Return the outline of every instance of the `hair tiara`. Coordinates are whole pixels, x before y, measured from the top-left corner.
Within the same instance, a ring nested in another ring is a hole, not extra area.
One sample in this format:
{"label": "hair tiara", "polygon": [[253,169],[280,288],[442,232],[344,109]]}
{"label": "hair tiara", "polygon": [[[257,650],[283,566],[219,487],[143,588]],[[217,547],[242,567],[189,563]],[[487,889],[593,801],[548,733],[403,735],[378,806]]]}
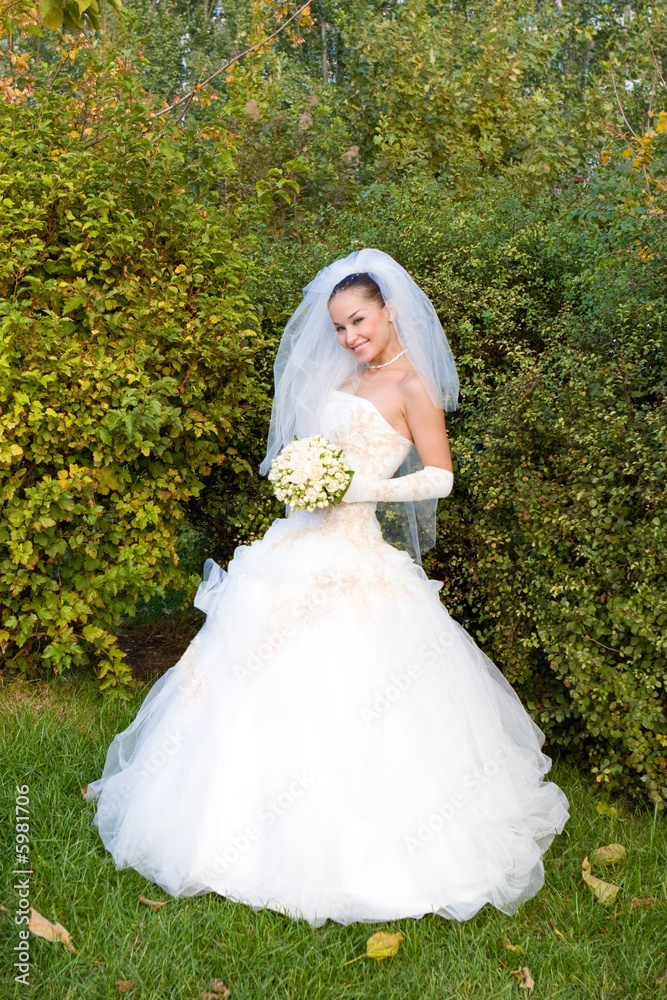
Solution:
{"label": "hair tiara", "polygon": [[360,277],[371,277],[365,272],[356,272],[348,275],[335,285],[329,297],[331,300],[337,292],[344,290],[346,286],[355,280]]}

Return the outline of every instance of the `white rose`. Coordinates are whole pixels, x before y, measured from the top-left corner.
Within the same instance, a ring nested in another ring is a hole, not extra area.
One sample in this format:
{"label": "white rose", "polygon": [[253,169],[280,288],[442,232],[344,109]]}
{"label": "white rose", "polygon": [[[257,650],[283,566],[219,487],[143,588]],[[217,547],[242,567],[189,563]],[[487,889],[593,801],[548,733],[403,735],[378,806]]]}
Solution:
{"label": "white rose", "polygon": [[314,483],[321,481],[324,471],[323,464],[319,459],[315,458],[309,460],[306,466],[307,475]]}
{"label": "white rose", "polygon": [[290,476],[290,481],[297,485],[303,485],[306,481],[308,477],[306,470],[302,468],[303,469],[295,469]]}

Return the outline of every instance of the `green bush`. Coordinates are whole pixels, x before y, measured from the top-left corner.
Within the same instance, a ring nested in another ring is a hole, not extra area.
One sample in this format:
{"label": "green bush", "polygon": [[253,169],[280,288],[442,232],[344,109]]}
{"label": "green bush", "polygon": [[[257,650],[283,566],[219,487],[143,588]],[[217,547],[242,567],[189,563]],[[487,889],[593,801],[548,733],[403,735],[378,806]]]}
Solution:
{"label": "green bush", "polygon": [[590,206],[598,204],[599,186],[589,195],[579,186],[522,205],[509,180],[492,184],[464,206],[448,198],[434,185],[370,188],[356,213],[339,214],[326,225],[326,243],[313,238],[303,253],[290,244],[276,248],[268,272],[279,271],[283,283],[267,285],[261,298],[278,325],[294,307],[300,286],[320,267],[362,245],[379,245],[402,263],[433,299],[453,346],[462,384],[460,410],[448,418],[455,465],[455,491],[439,508],[438,543],[424,563],[428,574],[444,582],[442,600],[505,672],[552,743],[610,788],[625,788],[662,806],[667,799],[667,748],[665,630],[667,611],[664,571],[667,519],[664,509],[667,376],[664,289],[655,279],[658,246],[648,260],[636,253],[625,212],[601,226]]}
{"label": "green bush", "polygon": [[[667,732],[665,704],[667,597],[662,556],[667,540],[667,523],[661,503],[667,475],[665,455],[666,406],[627,392],[626,374],[615,359],[605,363],[570,344],[554,330],[554,343],[536,359],[517,358],[517,372],[494,401],[466,415],[455,442],[459,487],[454,505],[441,507],[441,545],[430,566],[435,575],[446,578],[444,599],[461,605],[460,580],[465,580],[465,612],[476,621],[476,635],[521,692],[536,720],[571,759],[586,760],[598,781],[639,792],[641,780],[652,802],[667,799]],[[641,365],[635,361],[633,387]]]}
{"label": "green bush", "polygon": [[[230,467],[230,482],[249,471],[238,450],[248,425],[269,404],[251,366],[261,341],[256,312],[249,298],[247,264],[225,217],[200,194],[207,177],[200,171],[198,192],[188,181],[187,162],[193,159],[192,137],[167,124],[160,137],[132,72],[112,66],[87,73],[80,91],[65,87],[62,94],[39,91],[33,104],[5,105],[0,116],[0,415],[0,642],[6,665],[30,673],[97,661],[103,688],[124,685],[131,676],[115,641],[114,625],[140,601],[184,583],[175,549],[189,499],[198,496],[213,466]],[[209,143],[206,154],[220,172],[226,151]]]}

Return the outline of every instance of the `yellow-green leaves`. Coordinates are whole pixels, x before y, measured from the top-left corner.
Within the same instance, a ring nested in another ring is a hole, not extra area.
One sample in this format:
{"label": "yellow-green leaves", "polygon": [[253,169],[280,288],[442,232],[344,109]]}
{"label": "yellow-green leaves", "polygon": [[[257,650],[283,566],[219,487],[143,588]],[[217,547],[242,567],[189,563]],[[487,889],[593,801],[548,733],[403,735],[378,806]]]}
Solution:
{"label": "yellow-green leaves", "polygon": [[620,815],[620,811],[617,807],[611,806],[606,803],[599,801],[596,806],[596,810],[598,814],[616,818],[622,818]]}
{"label": "yellow-green leaves", "polygon": [[[143,136],[151,121],[143,90],[130,64],[118,75],[116,65],[90,73],[88,98],[42,89],[32,102],[3,106],[0,142],[5,158],[0,180],[0,546],[0,643],[4,665],[30,675],[60,673],[84,663],[97,672],[103,691],[130,689],[133,674],[115,635],[116,624],[139,604],[171,587],[189,588],[191,571],[179,569],[177,545],[189,504],[199,497],[220,455],[251,426],[253,442],[263,439],[258,429],[268,410],[268,394],[250,366],[265,338],[249,341],[248,330],[258,333],[257,313],[248,291],[248,266],[231,233],[225,213],[212,205],[205,216],[159,146]],[[230,496],[238,479],[249,480],[250,462],[238,453],[226,474]],[[85,19],[94,8],[84,0],[61,8]],[[113,141],[90,150],[85,143],[100,132],[112,132]],[[177,127],[167,122],[165,139],[182,148]],[[72,54],[71,41],[62,40],[63,59]]]}
{"label": "yellow-green leaves", "polygon": [[608,883],[592,875],[590,863],[587,856],[582,863],[582,879],[592,890],[597,900],[604,905],[609,905],[613,904],[620,889],[620,887],[611,883]]}
{"label": "yellow-green leaves", "polygon": [[380,961],[397,954],[400,945],[405,939],[403,934],[399,932],[395,933],[377,932],[369,937],[366,947],[366,953],[343,964],[348,965],[362,958],[367,957]]}
{"label": "yellow-green leaves", "polygon": [[404,940],[404,935],[399,932],[394,934],[383,932],[377,932],[368,939],[367,943],[366,956],[378,961],[397,954],[400,945]]}
{"label": "yellow-green leaves", "polygon": [[[100,9],[98,0],[40,0],[40,10],[43,24],[48,28],[55,30],[59,28],[69,31],[80,31],[89,26],[99,28]],[[110,0],[110,5],[117,14],[123,14],[125,10],[120,0]]]}

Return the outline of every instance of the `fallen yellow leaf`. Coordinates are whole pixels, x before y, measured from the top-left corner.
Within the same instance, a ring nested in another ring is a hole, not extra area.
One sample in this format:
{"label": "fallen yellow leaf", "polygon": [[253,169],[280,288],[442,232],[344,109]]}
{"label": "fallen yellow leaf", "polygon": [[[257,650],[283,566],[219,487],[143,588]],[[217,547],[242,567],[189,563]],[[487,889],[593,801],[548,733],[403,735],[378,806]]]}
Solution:
{"label": "fallen yellow leaf", "polygon": [[140,903],[148,907],[153,911],[157,911],[167,904],[168,901],[155,901],[148,899],[142,895],[140,895],[139,900]]}
{"label": "fallen yellow leaf", "polygon": [[86,798],[87,791],[88,787],[87,783],[85,786],[81,786],[80,789],[81,794],[84,799]]}
{"label": "fallen yellow leaf", "polygon": [[512,975],[517,978],[520,988],[527,989],[532,993],[535,984],[528,967],[522,967],[516,970],[510,970]]}
{"label": "fallen yellow leaf", "polygon": [[621,887],[602,881],[591,874],[591,865],[587,856],[582,863],[582,876],[583,880],[592,890],[597,900],[604,905],[612,905]]}
{"label": "fallen yellow leaf", "polygon": [[115,983],[121,993],[125,994],[135,989],[136,985],[136,981],[130,981],[116,980]]}
{"label": "fallen yellow leaf", "polygon": [[593,864],[615,864],[627,859],[627,853],[625,847],[617,842],[609,845],[601,847],[595,850],[591,859]]}
{"label": "fallen yellow leaf", "polygon": [[522,952],[523,950],[522,946],[512,944],[508,938],[504,936],[503,941],[504,945],[507,950],[513,952]]}
{"label": "fallen yellow leaf", "polygon": [[391,934],[384,932],[377,932],[368,939],[365,953],[343,964],[347,965],[357,961],[365,957],[369,957],[379,961],[396,954],[404,938],[402,933]]}
{"label": "fallen yellow leaf", "polygon": [[78,954],[72,943],[71,936],[67,930],[58,922],[52,923],[33,908],[30,908],[30,919],[28,925],[28,930],[36,936],[51,942],[61,941],[72,953]]}
{"label": "fallen yellow leaf", "polygon": [[366,955],[378,961],[397,954],[400,945],[404,940],[404,935],[399,932],[395,934],[391,934],[384,932],[377,932],[370,937],[367,942],[367,946]]}
{"label": "fallen yellow leaf", "polygon": [[8,916],[11,916],[10,912],[7,908],[2,905],[0,905],[0,914]]}

